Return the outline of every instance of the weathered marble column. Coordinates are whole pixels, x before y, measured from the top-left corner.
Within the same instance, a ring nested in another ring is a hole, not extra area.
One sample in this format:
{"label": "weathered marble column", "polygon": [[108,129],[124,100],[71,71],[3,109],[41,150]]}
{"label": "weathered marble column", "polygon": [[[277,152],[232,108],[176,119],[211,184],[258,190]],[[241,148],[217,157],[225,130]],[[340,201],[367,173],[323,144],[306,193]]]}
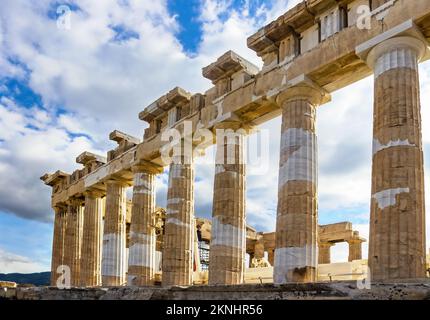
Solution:
{"label": "weathered marble column", "polygon": [[273,265],[274,267],[274,262],[275,250],[268,250],[268,261],[272,267]]}
{"label": "weathered marble column", "polygon": [[110,179],[107,183],[106,204],[106,211],[104,223],[102,261],[102,282],[103,286],[123,286],[126,282],[126,189],[129,185],[124,182]]}
{"label": "weathered marble column", "polygon": [[214,184],[212,219],[212,226],[210,246],[209,273],[209,284],[213,285],[218,284],[229,285],[243,283],[245,266],[246,240],[245,199],[246,195],[245,190],[245,155],[244,151],[245,131],[237,124],[227,124],[222,127],[217,127],[217,145]]}
{"label": "weathered marble column", "polygon": [[154,284],[155,268],[155,253],[156,247],[155,218],[154,213],[156,208],[155,189],[155,184],[156,174],[163,172],[161,167],[157,168],[152,165],[133,167],[134,178],[132,216],[131,220],[129,253],[128,272],[128,280],[127,282],[129,286],[145,286]]}
{"label": "weathered marble column", "polygon": [[81,254],[81,250],[83,227],[83,214],[84,210],[83,205],[83,199],[71,199],[68,204],[67,211],[65,239],[65,250],[64,265],[69,267],[71,279],[70,283],[72,287],[78,287],[80,284],[80,274]]}
{"label": "weathered marble column", "polygon": [[55,210],[54,225],[53,240],[52,249],[51,272],[51,281],[50,279],[51,286],[57,286],[57,279],[62,275],[56,272],[59,266],[63,265],[64,251],[65,234],[66,218],[66,214],[67,208],[63,207],[57,207],[53,209]]}
{"label": "weathered marble column", "polygon": [[102,233],[103,214],[105,206],[105,202],[102,198],[103,194],[101,192],[89,191],[85,193],[84,223],[83,227],[82,252],[81,257],[81,275],[80,279],[82,287],[93,287],[101,285],[101,271]]}
{"label": "weathered marble column", "polygon": [[297,85],[286,89],[278,98],[278,102],[282,109],[282,119],[278,198],[274,276],[274,283],[279,284],[290,282],[312,282],[316,280],[317,270],[317,184],[317,140],[315,132],[316,107],[328,96],[321,90],[307,80]]}
{"label": "weathered marble column", "polygon": [[195,231],[194,226],[194,166],[192,157],[175,157],[170,165],[167,201],[167,215],[165,225],[164,244],[162,254],[162,282],[163,286],[179,285],[192,285],[193,273],[193,252]]}
{"label": "weathered marble column", "polygon": [[351,262],[355,260],[361,260],[362,258],[362,244],[363,240],[357,239],[352,239],[347,241],[349,246],[349,254],[348,261]]}
{"label": "weathered marble column", "polygon": [[425,51],[425,46],[422,41],[411,37],[399,37],[387,40],[374,47],[368,57],[368,64],[373,67],[375,80],[374,91],[373,157],[372,170],[372,187],[369,252],[369,264],[373,280],[419,278],[425,277],[425,225],[423,152],[422,143],[418,63]]}
{"label": "weathered marble column", "polygon": [[331,262],[331,248],[334,244],[330,242],[320,242],[318,245],[318,250],[319,248],[318,255],[318,264],[330,264]]}

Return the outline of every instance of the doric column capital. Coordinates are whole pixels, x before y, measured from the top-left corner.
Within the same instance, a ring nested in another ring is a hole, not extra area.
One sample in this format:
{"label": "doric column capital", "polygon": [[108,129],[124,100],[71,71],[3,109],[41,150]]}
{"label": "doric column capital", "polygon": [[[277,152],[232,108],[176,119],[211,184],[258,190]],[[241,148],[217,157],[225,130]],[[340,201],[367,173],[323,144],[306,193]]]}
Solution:
{"label": "doric column capital", "polygon": [[163,173],[164,169],[164,167],[162,166],[149,161],[144,160],[140,160],[134,164],[133,165],[131,169],[133,173],[140,173],[159,174]]}
{"label": "doric column capital", "polygon": [[132,183],[124,179],[110,179],[106,181],[106,185],[116,185],[122,187],[129,187],[133,184]]}
{"label": "doric column capital", "polygon": [[330,242],[319,242],[318,245],[319,248],[330,248],[335,245],[334,243]]}
{"label": "doric column capital", "polygon": [[279,94],[276,99],[277,104],[282,108],[286,102],[302,99],[308,101],[313,105],[318,106],[331,101],[331,97],[329,93],[324,89],[316,84],[314,82],[304,75],[302,75],[294,79],[293,79],[286,84]]}
{"label": "doric column capital", "polygon": [[106,194],[106,192],[102,190],[101,190],[89,189],[91,190],[87,190],[83,193],[85,197],[100,198],[104,197]]}
{"label": "doric column capital", "polygon": [[84,203],[84,199],[80,197],[73,197],[69,198],[66,202],[68,206],[82,206]]}
{"label": "doric column capital", "polygon": [[427,50],[427,46],[422,40],[415,37],[409,36],[404,36],[400,37],[391,38],[380,43],[373,47],[369,53],[366,58],[366,62],[373,70],[375,67],[376,61],[383,55],[391,52],[397,50],[404,48],[411,49],[417,54],[416,58],[419,62],[423,58]]}
{"label": "doric column capital", "polygon": [[215,124],[214,124],[213,128],[214,130],[221,129],[227,130],[228,129],[235,130],[244,129],[244,130],[248,129],[246,125],[239,121],[226,121],[224,122],[219,122]]}
{"label": "doric column capital", "polygon": [[53,209],[55,213],[56,214],[60,214],[65,212],[66,210],[67,212],[67,206],[66,204],[62,205],[60,204],[58,204],[54,206]]}
{"label": "doric column capital", "polygon": [[[407,20],[407,21],[388,30],[383,33],[376,36],[356,47],[356,54],[373,69],[375,69],[377,60],[383,55],[392,51],[404,48],[411,49],[415,51],[417,55],[416,59],[419,61],[424,58],[424,56],[429,54],[427,41],[421,30],[416,26],[412,20]],[[399,62],[404,64],[407,63],[407,59],[403,58]]]}
{"label": "doric column capital", "polygon": [[366,240],[362,238],[356,238],[358,239],[353,238],[355,239],[349,239],[345,241],[350,245],[356,244],[360,244],[366,241]]}

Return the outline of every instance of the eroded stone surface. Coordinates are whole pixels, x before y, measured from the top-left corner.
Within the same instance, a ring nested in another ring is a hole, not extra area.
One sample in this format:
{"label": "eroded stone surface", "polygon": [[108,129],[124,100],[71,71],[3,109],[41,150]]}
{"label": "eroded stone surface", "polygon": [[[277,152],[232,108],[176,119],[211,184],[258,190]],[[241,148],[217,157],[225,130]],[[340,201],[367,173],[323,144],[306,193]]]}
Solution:
{"label": "eroded stone surface", "polygon": [[399,283],[373,284],[370,290],[357,288],[357,282],[318,283],[308,284],[259,285],[211,286],[196,286],[185,288],[180,287],[162,288],[151,288],[147,287],[135,288],[126,287],[61,290],[49,287],[31,288],[14,288],[0,291],[0,299],[37,300],[149,300],[253,300],[358,300],[430,300],[430,283],[427,279],[420,283]]}

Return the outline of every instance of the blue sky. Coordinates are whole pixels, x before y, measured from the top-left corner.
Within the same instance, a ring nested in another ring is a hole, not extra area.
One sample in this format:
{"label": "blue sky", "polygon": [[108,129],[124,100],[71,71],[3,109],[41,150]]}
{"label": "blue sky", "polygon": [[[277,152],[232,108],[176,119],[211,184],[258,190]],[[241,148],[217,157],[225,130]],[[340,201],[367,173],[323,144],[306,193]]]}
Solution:
{"label": "blue sky", "polygon": [[197,50],[199,44],[201,40],[202,32],[202,25],[198,18],[199,5],[201,5],[200,1],[196,0],[172,0],[168,2],[168,9],[171,14],[177,16],[176,20],[179,22],[180,28],[177,37],[180,42],[184,48],[185,51],[191,54],[195,54]]}
{"label": "blue sky", "polygon": [[[50,207],[50,188],[43,185],[39,176],[59,169],[70,172],[79,167],[73,160],[84,150],[104,154],[115,146],[107,138],[110,131],[118,129],[141,138],[146,125],[137,118],[139,112],[157,98],[178,85],[191,92],[205,92],[212,84],[201,76],[201,68],[216,60],[221,54],[231,49],[261,67],[261,59],[246,46],[246,38],[265,24],[282,14],[297,1],[279,0],[193,0],[139,1],[107,0],[103,1],[71,0],[70,3],[46,0],[31,2],[24,0],[4,0],[0,14],[0,177],[0,272],[25,272],[49,270],[53,213]],[[349,220],[366,237],[368,232],[372,123],[372,76],[332,95],[334,101],[318,109],[319,165],[319,222],[323,224]],[[250,174],[247,178],[247,207],[248,223],[262,231],[274,230],[276,208],[280,121],[279,117],[262,126],[270,135],[270,170],[263,176]],[[213,165],[202,162],[196,166],[196,214],[210,218],[213,175]],[[71,30],[59,30],[56,25],[58,4],[68,4],[71,10]],[[422,101],[430,101],[430,66],[426,63],[420,66]],[[167,173],[158,178],[157,203],[161,206],[165,205]],[[425,154],[430,155],[430,133],[427,129],[428,108],[423,108]],[[334,252],[337,259],[345,259],[345,247]]]}
{"label": "blue sky", "polygon": [[[170,0],[168,3],[168,11],[175,17],[179,24],[179,29],[176,35],[183,47],[186,53],[192,56],[197,53],[199,45],[202,40],[203,28],[203,21],[199,14],[202,9],[201,7],[205,5],[204,1],[196,0]],[[225,2],[227,9],[222,13],[219,16],[221,22],[225,22],[229,17],[228,11],[233,10],[237,10],[242,11],[245,5],[247,6],[248,15],[256,17],[257,12],[263,5],[269,9],[273,7],[273,2],[269,1],[259,0],[245,1],[247,0],[233,0]]]}

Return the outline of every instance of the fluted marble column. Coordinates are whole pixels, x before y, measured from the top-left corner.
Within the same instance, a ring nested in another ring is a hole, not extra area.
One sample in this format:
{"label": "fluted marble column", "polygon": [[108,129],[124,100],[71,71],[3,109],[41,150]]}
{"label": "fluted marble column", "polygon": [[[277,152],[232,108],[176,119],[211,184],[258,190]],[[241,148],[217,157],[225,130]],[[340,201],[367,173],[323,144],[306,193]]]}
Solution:
{"label": "fluted marble column", "polygon": [[83,203],[83,199],[70,199],[68,205],[67,210],[65,242],[65,250],[64,265],[69,267],[71,279],[70,283],[72,287],[76,287],[80,286],[80,274],[81,254],[81,250],[83,227],[83,214],[84,210]]}
{"label": "fluted marble column", "polygon": [[102,230],[103,214],[105,206],[105,202],[102,198],[103,194],[99,192],[89,191],[85,193],[84,223],[83,227],[82,252],[81,257],[81,275],[80,279],[82,287],[93,287],[101,285],[101,263],[102,241]]}
{"label": "fluted marble column", "polygon": [[193,275],[193,252],[195,231],[194,214],[194,168],[193,159],[189,157],[175,157],[170,165],[167,201],[167,208],[165,226],[164,242],[162,254],[162,286],[181,285],[192,285]]}
{"label": "fluted marble column", "polygon": [[155,220],[154,213],[156,208],[155,187],[156,174],[162,172],[162,168],[156,168],[153,166],[137,166],[133,168],[134,178],[132,214],[130,232],[129,260],[128,265],[128,280],[127,282],[129,286],[145,286],[154,284],[155,268],[155,255],[156,245]]}
{"label": "fluted marble column", "polygon": [[331,262],[331,248],[334,244],[330,242],[320,242],[318,246],[319,251],[318,254],[318,264],[330,264]]}
{"label": "fluted marble column", "polygon": [[245,133],[238,124],[227,124],[222,127],[218,127],[217,131],[225,129],[224,134],[217,133],[217,145],[214,184],[212,219],[212,226],[210,246],[209,273],[209,284],[213,285],[218,284],[226,285],[243,283],[245,266],[246,242],[245,197],[245,157],[244,149]]}
{"label": "fluted marble column", "polygon": [[418,61],[424,54],[425,46],[422,41],[411,37],[400,37],[387,40],[376,46],[368,56],[368,64],[373,67],[375,80],[374,89],[374,112],[371,216],[370,221],[369,264],[373,280],[420,278],[425,277],[425,225],[423,156],[421,125]]}
{"label": "fluted marble column", "polygon": [[347,241],[349,246],[349,254],[348,261],[351,262],[355,260],[361,260],[362,258],[362,244],[363,240],[359,239],[352,239]]}
{"label": "fluted marble column", "polygon": [[67,207],[54,207],[55,214],[54,221],[54,228],[52,249],[51,272],[51,281],[50,279],[51,286],[56,286],[58,277],[62,274],[57,273],[59,266],[63,265],[64,251],[65,234],[66,220],[66,215]]}
{"label": "fluted marble column", "polygon": [[102,286],[121,286],[126,284],[126,198],[126,188],[129,186],[125,182],[113,180],[107,181],[106,204],[106,211],[104,223],[103,238],[102,265]]}
{"label": "fluted marble column", "polygon": [[316,108],[322,101],[326,93],[310,84],[304,83],[288,89],[278,97],[278,102],[282,108],[282,119],[278,198],[276,233],[276,242],[274,274],[274,283],[279,284],[289,282],[312,282],[316,280],[317,270],[317,230],[318,226],[317,219],[317,140],[315,132]]}

